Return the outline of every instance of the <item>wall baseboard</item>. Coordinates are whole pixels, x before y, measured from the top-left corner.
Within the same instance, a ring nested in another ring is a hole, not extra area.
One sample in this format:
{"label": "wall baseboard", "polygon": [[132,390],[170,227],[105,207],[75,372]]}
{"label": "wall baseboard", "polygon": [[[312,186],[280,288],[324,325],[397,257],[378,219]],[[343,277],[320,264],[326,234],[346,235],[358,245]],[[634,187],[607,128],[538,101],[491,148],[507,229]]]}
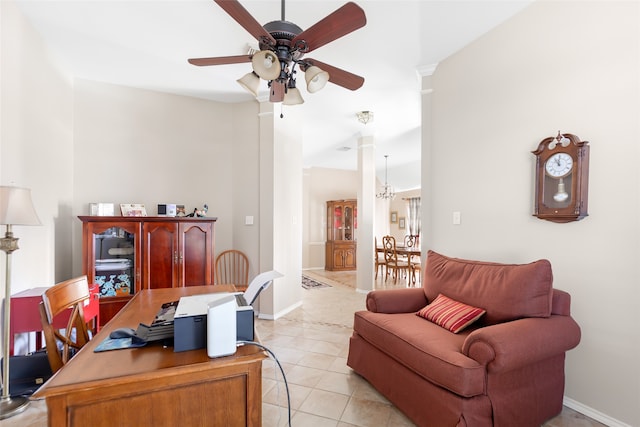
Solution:
{"label": "wall baseboard", "polygon": [[602,423],[610,427],[632,427],[630,425],[615,419],[594,409],[574,400],[564,396],[563,400],[563,404],[568,407],[592,419]]}
{"label": "wall baseboard", "polygon": [[282,310],[274,315],[268,315],[261,313],[257,314],[259,319],[270,320],[276,320],[281,317],[296,309],[297,308],[302,306],[302,301],[300,301]]}

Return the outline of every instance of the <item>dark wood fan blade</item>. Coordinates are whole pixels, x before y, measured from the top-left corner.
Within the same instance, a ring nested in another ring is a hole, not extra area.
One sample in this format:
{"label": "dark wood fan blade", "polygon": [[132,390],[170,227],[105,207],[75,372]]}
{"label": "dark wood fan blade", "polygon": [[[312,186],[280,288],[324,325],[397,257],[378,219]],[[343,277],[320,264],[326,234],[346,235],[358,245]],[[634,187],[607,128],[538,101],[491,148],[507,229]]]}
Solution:
{"label": "dark wood fan blade", "polygon": [[276,79],[271,82],[269,101],[273,103],[280,102],[284,100],[285,91],[285,87],[284,82],[278,82]]}
{"label": "dark wood fan blade", "polygon": [[351,32],[362,27],[366,24],[366,17],[364,12],[359,6],[352,2],[349,2],[295,37],[292,41],[291,45],[304,53],[312,51]]}
{"label": "dark wood fan blade", "polygon": [[251,14],[236,0],[215,0],[216,3],[247,31],[260,42],[273,46],[276,42],[275,40]]}
{"label": "dark wood fan blade", "polygon": [[201,66],[221,65],[251,62],[252,55],[238,55],[236,56],[217,57],[201,58],[194,58],[188,59],[188,62],[194,65]]}
{"label": "dark wood fan blade", "polygon": [[306,71],[307,67],[314,65],[329,73],[329,82],[351,90],[358,90],[363,84],[365,79],[364,78],[341,69],[321,62],[317,60],[309,58],[304,59],[305,66],[303,67],[303,71]]}

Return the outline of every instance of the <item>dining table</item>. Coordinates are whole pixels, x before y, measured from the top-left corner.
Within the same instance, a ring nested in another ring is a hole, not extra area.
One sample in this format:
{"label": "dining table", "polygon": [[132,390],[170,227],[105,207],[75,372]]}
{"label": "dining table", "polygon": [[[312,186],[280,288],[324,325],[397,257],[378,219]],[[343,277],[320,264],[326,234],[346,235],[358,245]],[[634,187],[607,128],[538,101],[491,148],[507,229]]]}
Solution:
{"label": "dining table", "polygon": [[[413,268],[421,263],[421,251],[420,247],[401,245],[396,245],[396,252],[398,256],[402,257],[406,257],[410,267],[411,271],[411,280],[415,285],[417,278],[421,278],[421,273],[420,268]],[[379,244],[376,248],[376,253],[384,254],[384,247]]]}

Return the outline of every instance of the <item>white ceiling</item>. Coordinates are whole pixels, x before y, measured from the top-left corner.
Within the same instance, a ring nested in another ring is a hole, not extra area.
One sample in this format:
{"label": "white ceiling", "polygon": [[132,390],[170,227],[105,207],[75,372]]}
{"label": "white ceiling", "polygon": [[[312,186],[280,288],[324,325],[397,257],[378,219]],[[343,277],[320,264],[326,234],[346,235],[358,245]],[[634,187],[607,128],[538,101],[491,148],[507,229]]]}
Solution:
{"label": "white ceiling", "polygon": [[[389,181],[400,191],[420,186],[420,86],[418,70],[433,66],[524,8],[534,0],[442,0],[410,1],[356,0],[357,4],[364,9],[367,19],[366,26],[312,52],[308,56],[364,77],[364,86],[355,92],[329,83],[322,91],[313,94],[307,93],[303,83],[298,85],[305,100],[304,105],[284,107],[285,121],[287,108],[301,109],[305,120],[303,149],[304,165],[356,170],[357,166],[357,139],[363,133],[373,133],[376,145],[378,178],[384,180],[384,154],[389,154]],[[237,55],[246,54],[248,45],[256,45],[255,40],[211,0],[15,0],[19,7],[44,39],[63,70],[78,78],[191,96],[223,102],[239,102],[253,99],[234,81],[250,71],[250,64],[197,67],[187,63],[187,58]],[[305,29],[343,5],[345,1],[287,0],[285,19]],[[240,0],[241,4],[262,24],[280,19],[281,2],[277,0]],[[374,121],[366,126],[358,122],[355,113],[362,110],[374,111]],[[265,82],[261,87],[261,94],[268,94]]]}

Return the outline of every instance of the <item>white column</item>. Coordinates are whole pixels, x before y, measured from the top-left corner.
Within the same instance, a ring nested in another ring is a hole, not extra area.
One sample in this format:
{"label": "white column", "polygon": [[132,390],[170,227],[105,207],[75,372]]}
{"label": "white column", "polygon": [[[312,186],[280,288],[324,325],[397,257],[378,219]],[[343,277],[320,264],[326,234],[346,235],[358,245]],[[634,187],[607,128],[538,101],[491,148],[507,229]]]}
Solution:
{"label": "white column", "polygon": [[357,291],[366,293],[374,288],[374,236],[376,207],[375,198],[376,186],[375,163],[375,145],[373,136],[361,136],[358,140],[358,170],[360,174],[360,180],[357,199],[357,219],[358,223],[357,242]]}
{"label": "white column", "polygon": [[282,273],[283,277],[275,280],[273,285],[261,294],[259,317],[265,319],[276,319],[302,304],[301,292],[302,242],[302,149],[301,145],[303,122],[300,110],[288,109],[283,119],[274,111],[274,104],[265,101],[260,103],[260,184],[260,273],[274,269]]}
{"label": "white column", "polygon": [[431,77],[435,70],[438,64],[422,67],[417,71],[421,77],[421,99],[422,121],[421,125],[422,135],[422,141],[421,150],[422,154],[421,165],[421,222],[422,238],[420,242],[422,257],[422,265],[425,265],[426,252],[430,245],[430,237],[432,232],[431,199],[431,191],[429,191],[432,181],[431,172],[432,169],[431,164],[432,160],[431,153],[432,117],[432,95],[433,91]]}

